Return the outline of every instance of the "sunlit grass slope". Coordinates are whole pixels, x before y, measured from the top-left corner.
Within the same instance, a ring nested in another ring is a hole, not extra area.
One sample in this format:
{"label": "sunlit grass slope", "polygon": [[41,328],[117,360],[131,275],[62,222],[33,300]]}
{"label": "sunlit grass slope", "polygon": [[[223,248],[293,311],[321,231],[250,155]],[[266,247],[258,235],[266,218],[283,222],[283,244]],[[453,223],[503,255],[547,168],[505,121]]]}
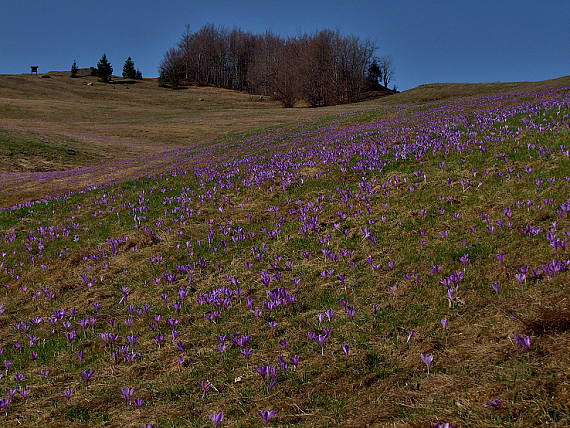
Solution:
{"label": "sunlit grass slope", "polygon": [[361,110],[179,149],[153,157],[153,163],[113,185],[113,177],[87,189],[0,212],[1,357],[4,367],[0,381],[0,422],[7,426],[213,426],[214,412],[224,415],[219,427],[263,426],[265,415],[269,426],[431,426],[437,422],[462,426],[566,426],[569,416],[569,276],[570,200],[569,121],[570,87],[559,87],[444,100],[428,103],[371,104]]}

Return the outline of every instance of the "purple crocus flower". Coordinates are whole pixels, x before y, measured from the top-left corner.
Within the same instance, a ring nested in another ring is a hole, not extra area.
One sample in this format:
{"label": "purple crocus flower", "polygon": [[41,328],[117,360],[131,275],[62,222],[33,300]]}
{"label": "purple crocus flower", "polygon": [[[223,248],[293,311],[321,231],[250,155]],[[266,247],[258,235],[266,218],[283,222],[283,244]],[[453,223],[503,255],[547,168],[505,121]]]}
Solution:
{"label": "purple crocus flower", "polygon": [[142,398],[137,398],[132,401],[139,410],[143,405],[144,403],[144,399]]}
{"label": "purple crocus flower", "polygon": [[81,375],[84,381],[86,389],[88,386],[88,384],[90,380],[93,376],[95,372],[89,366],[89,368],[83,371],[81,371]]}
{"label": "purple crocus flower", "polygon": [[499,296],[499,282],[494,282],[492,285],[492,287],[495,292],[498,298]]}
{"label": "purple crocus flower", "polygon": [[10,387],[6,388],[6,390],[7,394],[8,393],[10,400],[13,400],[14,397],[17,392],[17,389],[15,388]]}
{"label": "purple crocus flower", "polygon": [[22,387],[18,392],[23,399],[27,399],[26,398],[30,391],[29,387]]}
{"label": "purple crocus flower", "polygon": [[447,327],[448,321],[447,319],[442,319],[441,322],[443,331],[445,331]]}
{"label": "purple crocus flower", "polygon": [[355,306],[347,306],[346,308],[346,312],[350,319],[353,320],[355,313]]}
{"label": "purple crocus flower", "polygon": [[293,356],[295,357],[291,357],[290,360],[291,366],[292,364],[295,369],[298,367],[299,360],[300,362],[300,357],[298,356]]}
{"label": "purple crocus flower", "polygon": [[515,342],[517,346],[517,350],[520,344],[521,345],[523,346],[528,353],[531,345],[531,337],[529,336],[524,337],[520,336],[517,332],[514,336],[515,338]]}
{"label": "purple crocus flower", "polygon": [[411,330],[407,338],[406,343],[409,343],[415,332],[414,328],[413,330]]}
{"label": "purple crocus flower", "polygon": [[240,351],[242,355],[246,358],[246,361],[249,361],[249,359],[252,353],[252,348],[242,348]]}
{"label": "purple crocus flower", "polygon": [[514,275],[517,280],[519,281],[520,285],[521,285],[525,282],[526,278],[526,274],[525,273],[521,273],[519,272]]}
{"label": "purple crocus flower", "polygon": [[449,301],[452,307],[455,301],[455,289],[452,287],[448,289],[447,293],[447,297]]}
{"label": "purple crocus flower", "polygon": [[125,401],[128,405],[130,403],[132,395],[134,392],[134,387],[122,387],[124,388],[120,388],[120,390]]}
{"label": "purple crocus flower", "polygon": [[502,264],[504,263],[504,253],[501,252],[497,254],[493,257]]}
{"label": "purple crocus flower", "polygon": [[7,415],[7,411],[8,407],[12,401],[10,398],[3,398],[1,399],[0,400],[0,409],[3,409],[5,412],[6,417]]}
{"label": "purple crocus flower", "polygon": [[217,413],[216,411],[212,411],[212,412],[208,414],[209,418],[211,421],[214,427],[215,428],[217,428],[223,420],[224,418],[224,414],[223,412]]}
{"label": "purple crocus flower", "polygon": [[212,385],[209,381],[205,380],[207,381],[200,380],[202,381],[197,382],[200,387],[201,387],[202,391],[202,398],[205,398],[207,391]]}
{"label": "purple crocus flower", "polygon": [[433,360],[433,354],[428,354],[424,355],[423,353],[419,355],[427,367],[428,375],[430,372],[430,366]]}
{"label": "purple crocus flower", "polygon": [[469,253],[467,253],[465,254],[459,258],[460,262],[463,264],[464,268],[464,270],[469,261],[469,257],[470,257]]}
{"label": "purple crocus flower", "polygon": [[62,391],[62,395],[67,399],[68,403],[69,403],[70,400],[72,395],[74,394],[74,390],[72,388],[68,388]]}
{"label": "purple crocus flower", "polygon": [[270,411],[263,411],[259,410],[258,413],[264,421],[265,427],[268,427],[269,425],[269,421],[273,418],[274,418],[277,412],[272,410]]}
{"label": "purple crocus flower", "polygon": [[319,335],[315,337],[315,341],[320,345],[321,349],[321,354],[324,355],[324,346],[326,342],[328,339],[328,335],[323,335],[319,334]]}
{"label": "purple crocus flower", "polygon": [[493,399],[495,400],[488,401],[486,404],[486,407],[497,409],[501,407],[502,405],[501,401],[497,399]]}
{"label": "purple crocus flower", "polygon": [[343,344],[342,347],[343,353],[344,351],[345,355],[348,355],[349,353],[349,345],[347,344]]}

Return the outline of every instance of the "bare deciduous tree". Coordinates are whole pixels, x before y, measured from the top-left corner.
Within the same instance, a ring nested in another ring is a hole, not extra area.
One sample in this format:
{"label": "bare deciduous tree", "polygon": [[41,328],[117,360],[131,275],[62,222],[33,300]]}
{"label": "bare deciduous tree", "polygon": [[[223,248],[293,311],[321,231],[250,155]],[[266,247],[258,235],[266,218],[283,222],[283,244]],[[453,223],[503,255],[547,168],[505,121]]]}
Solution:
{"label": "bare deciduous tree", "polygon": [[393,62],[393,58],[390,56],[384,56],[379,59],[380,76],[384,85],[387,89],[389,84],[392,80],[394,76],[395,72],[395,68]]}
{"label": "bare deciduous tree", "polygon": [[338,31],[322,30],[310,35],[305,34],[285,40],[269,31],[262,35],[255,35],[236,28],[231,31],[208,24],[193,33],[186,27],[177,47],[166,52],[160,66],[160,74],[170,79],[173,72],[181,79],[197,83],[267,95],[279,100],[287,107],[293,106],[298,100],[303,99],[313,106],[329,105],[357,101],[365,83],[366,73],[375,49],[370,41],[362,41],[356,36],[342,36]]}

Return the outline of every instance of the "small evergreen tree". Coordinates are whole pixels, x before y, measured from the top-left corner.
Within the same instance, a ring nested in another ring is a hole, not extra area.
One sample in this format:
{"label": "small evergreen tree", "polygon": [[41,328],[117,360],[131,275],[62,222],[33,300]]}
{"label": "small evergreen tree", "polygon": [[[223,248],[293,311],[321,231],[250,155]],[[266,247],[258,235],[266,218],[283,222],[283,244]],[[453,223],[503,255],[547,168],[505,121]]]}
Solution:
{"label": "small evergreen tree", "polygon": [[177,89],[179,86],[179,77],[177,72],[176,71],[172,71],[170,74],[170,87],[173,89]]}
{"label": "small evergreen tree", "polygon": [[158,78],[158,86],[161,87],[166,87],[166,76],[164,71],[162,70]]}
{"label": "small evergreen tree", "polygon": [[136,71],[134,66],[134,62],[132,61],[131,57],[128,57],[124,64],[122,74],[123,78],[127,78],[132,79],[136,78]]}
{"label": "small evergreen tree", "polygon": [[381,70],[376,58],[374,58],[368,69],[368,73],[369,79],[375,83],[376,85],[381,80],[382,76]]}
{"label": "small evergreen tree", "polygon": [[73,78],[77,77],[78,69],[76,61],[74,61],[71,68],[71,77]]}
{"label": "small evergreen tree", "polygon": [[109,82],[113,71],[112,65],[108,62],[106,55],[107,54],[103,54],[102,58],[99,61],[97,65],[97,74],[101,81],[104,82]]}
{"label": "small evergreen tree", "polygon": [[143,80],[142,73],[141,71],[137,69],[135,77],[135,79],[139,80]]}

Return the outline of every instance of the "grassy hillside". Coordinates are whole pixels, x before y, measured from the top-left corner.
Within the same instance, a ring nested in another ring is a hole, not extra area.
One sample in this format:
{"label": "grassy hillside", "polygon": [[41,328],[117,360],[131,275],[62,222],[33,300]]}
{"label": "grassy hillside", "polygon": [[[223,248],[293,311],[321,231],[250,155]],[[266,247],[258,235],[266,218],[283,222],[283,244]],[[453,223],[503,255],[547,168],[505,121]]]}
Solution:
{"label": "grassy hillside", "polygon": [[428,102],[406,101],[407,93],[340,110],[336,114],[176,149],[172,151],[62,172],[41,172],[0,176],[0,187],[52,194],[72,186],[82,190],[0,212],[0,326],[0,349],[5,370],[0,380],[0,419],[5,426],[212,426],[213,411],[224,415],[219,427],[264,426],[263,415],[271,426],[427,426],[447,422],[457,426],[566,426],[570,416],[569,298],[570,180],[570,89],[562,79],[540,89],[496,87],[493,95],[473,96],[471,87],[443,87],[431,100],[452,92],[466,95]]}
{"label": "grassy hillside", "polygon": [[65,136],[102,153],[114,147],[121,158],[160,152],[177,147],[190,145],[224,135],[284,124],[354,108],[349,106],[320,109],[285,109],[270,99],[239,92],[209,87],[183,87],[178,90],[159,88],[155,79],[146,79],[139,81],[116,78],[109,84],[99,83],[97,78],[88,76],[83,69],[79,78],[71,79],[68,72],[51,72],[46,74],[49,78],[27,75],[0,75],[0,126],[13,130],[31,131],[48,136]]}
{"label": "grassy hillside", "polygon": [[425,84],[399,94],[388,99],[382,100],[382,102],[392,102],[418,103],[449,99],[450,98],[478,96],[527,91],[558,87],[566,87],[570,85],[570,76],[565,76],[560,78],[537,82],[508,82],[486,83],[445,83]]}
{"label": "grassy hillside", "polygon": [[448,84],[426,85],[388,97],[372,98],[362,103],[315,109],[306,108],[284,109],[270,100],[237,92],[205,87],[190,87],[174,91],[158,87],[154,78],[134,82],[116,78],[114,84],[108,85],[99,82],[82,70],[78,79],[71,79],[68,72],[49,72],[49,79],[28,75],[0,75],[0,191],[0,207],[7,207],[22,202],[111,182],[118,182],[147,174],[162,168],[166,157],[178,155],[171,150],[201,150],[204,145],[222,143],[229,137],[237,141],[249,133],[264,133],[265,127],[294,129],[304,122],[316,127],[323,120],[366,121],[398,113],[400,104],[408,105],[437,102],[450,97],[468,97],[478,94],[501,93],[570,85],[570,76],[543,82],[485,84]]}

